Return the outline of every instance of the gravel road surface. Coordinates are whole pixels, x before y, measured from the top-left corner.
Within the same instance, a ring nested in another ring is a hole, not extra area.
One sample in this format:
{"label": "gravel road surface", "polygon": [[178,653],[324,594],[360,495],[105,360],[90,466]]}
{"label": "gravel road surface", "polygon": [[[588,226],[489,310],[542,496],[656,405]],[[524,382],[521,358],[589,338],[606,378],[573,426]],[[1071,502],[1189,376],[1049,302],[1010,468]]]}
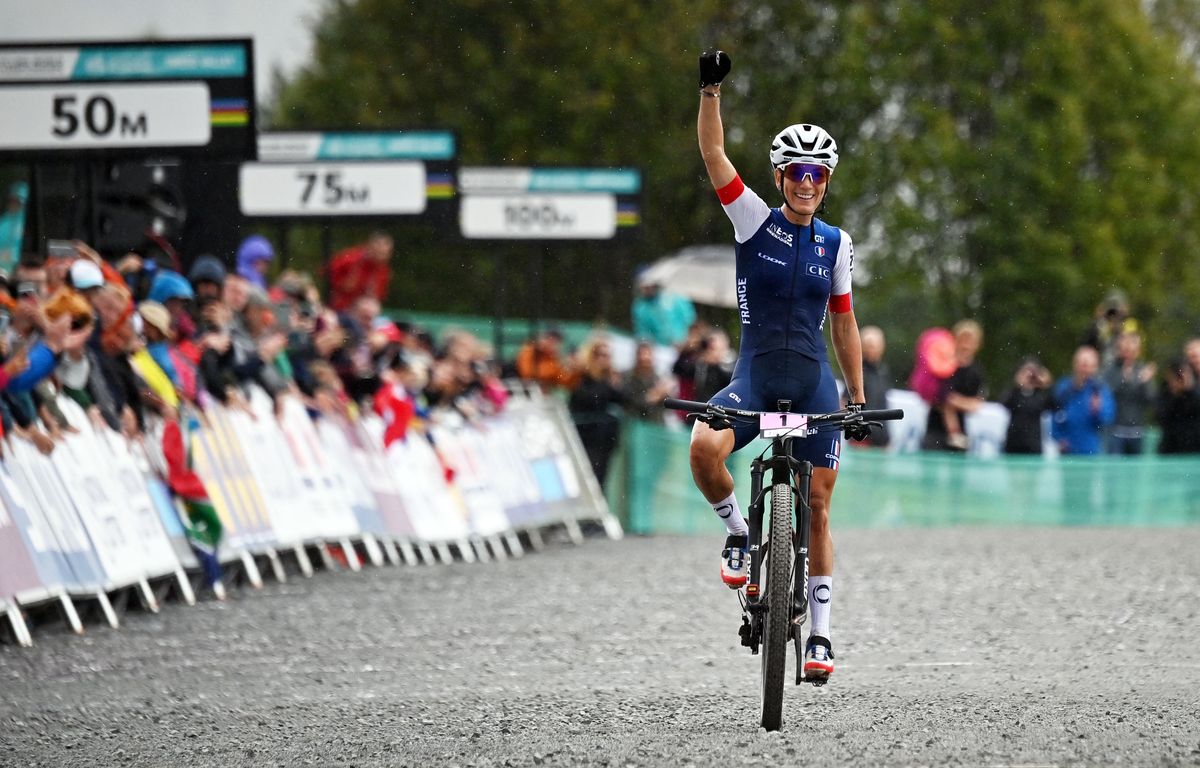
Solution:
{"label": "gravel road surface", "polygon": [[131,612],[120,631],[92,625],[83,639],[52,628],[35,633],[35,647],[0,646],[0,766],[464,765],[746,766],[773,765],[1200,765],[1200,530],[936,529],[839,532],[832,622],[838,669],[828,687],[787,687],[784,731],[770,734],[757,730],[757,660],[738,646],[736,598],[717,579],[717,539],[657,538],[565,545],[505,563],[323,573],[189,608],[171,603],[157,616]]}

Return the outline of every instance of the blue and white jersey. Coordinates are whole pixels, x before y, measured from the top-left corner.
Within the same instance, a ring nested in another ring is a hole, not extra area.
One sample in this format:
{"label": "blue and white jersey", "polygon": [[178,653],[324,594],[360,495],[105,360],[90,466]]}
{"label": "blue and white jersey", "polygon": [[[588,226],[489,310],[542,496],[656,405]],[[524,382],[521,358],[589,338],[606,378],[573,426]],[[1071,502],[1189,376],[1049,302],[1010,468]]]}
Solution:
{"label": "blue and white jersey", "polygon": [[826,346],[822,332],[827,310],[838,313],[851,311],[851,278],[853,266],[853,248],[850,236],[838,228],[814,218],[810,227],[792,224],[779,208],[771,208],[737,176],[733,181],[716,191],[724,209],[734,226],[736,246],[736,286],[740,321],[742,325],[740,357],[744,359],[779,350],[790,350],[817,361],[827,361]]}

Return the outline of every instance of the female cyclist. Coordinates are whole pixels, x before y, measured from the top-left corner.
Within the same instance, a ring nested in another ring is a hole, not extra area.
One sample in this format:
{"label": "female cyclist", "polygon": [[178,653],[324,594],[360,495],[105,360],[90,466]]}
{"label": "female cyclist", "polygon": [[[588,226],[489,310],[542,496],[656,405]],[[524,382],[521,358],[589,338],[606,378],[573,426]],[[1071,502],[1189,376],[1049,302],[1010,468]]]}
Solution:
{"label": "female cyclist", "polygon": [[[782,196],[782,205],[773,209],[745,185],[725,153],[719,86],[731,67],[727,54],[716,50],[700,56],[700,100],[697,129],[700,150],[713,187],[735,231],[736,285],[741,332],[739,357],[731,383],[708,402],[746,410],[775,410],[778,399],[790,400],[796,413],[825,413],[839,410],[839,399],[822,332],[827,312],[831,314],[831,337],[851,407],[861,407],[863,396],[861,344],[851,299],[852,243],[849,235],[817,218],[839,159],[835,140],[823,129],[807,122],[787,126],[774,138],[769,152],[775,187]],[[830,499],[837,476],[841,438],[836,432],[794,441],[796,457],[812,462],[809,601],[812,623],[805,654],[804,675],[808,680],[827,679],[834,669],[829,623],[834,552],[828,526]],[[728,456],[757,437],[757,425],[743,425],[719,432],[697,421],[691,435],[690,460],[694,481],[726,526],[729,534],[721,558],[722,581],[736,590],[746,583],[749,565],[746,550],[748,529],[733,492],[734,480],[724,464]],[[854,439],[866,438],[855,429],[847,434]]]}

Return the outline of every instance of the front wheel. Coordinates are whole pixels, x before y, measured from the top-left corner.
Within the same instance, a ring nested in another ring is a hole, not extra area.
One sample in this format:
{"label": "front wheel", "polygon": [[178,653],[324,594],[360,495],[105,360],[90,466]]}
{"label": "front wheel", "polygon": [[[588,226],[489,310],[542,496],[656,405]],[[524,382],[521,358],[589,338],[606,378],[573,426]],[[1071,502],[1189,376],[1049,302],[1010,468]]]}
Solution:
{"label": "front wheel", "polygon": [[794,563],[792,529],[793,507],[793,490],[788,484],[776,484],[772,487],[767,559],[764,570],[766,588],[762,592],[766,597],[767,613],[763,631],[763,645],[761,653],[761,689],[762,727],[768,730],[778,730],[782,724],[782,711],[787,649],[792,636],[790,619],[794,585],[792,568]]}

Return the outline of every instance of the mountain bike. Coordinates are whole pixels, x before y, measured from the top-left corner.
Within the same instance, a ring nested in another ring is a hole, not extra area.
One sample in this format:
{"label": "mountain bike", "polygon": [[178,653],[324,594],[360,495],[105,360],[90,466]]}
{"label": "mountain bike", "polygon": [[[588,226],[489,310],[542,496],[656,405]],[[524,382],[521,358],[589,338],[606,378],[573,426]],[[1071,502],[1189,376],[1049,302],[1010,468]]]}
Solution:
{"label": "mountain bike", "polygon": [[[811,511],[809,496],[813,464],[792,457],[792,441],[828,431],[839,431],[860,424],[882,429],[882,421],[903,419],[902,409],[872,410],[847,409],[829,414],[792,414],[790,401],[778,400],[776,411],[746,411],[705,403],[667,398],[664,403],[667,408],[686,412],[717,430],[728,429],[739,423],[758,423],[760,438],[771,440],[770,444],[751,464],[748,549],[751,571],[745,588],[737,592],[743,617],[739,633],[742,645],[761,657],[761,726],[767,730],[778,730],[782,724],[782,708],[788,640],[794,641],[797,656],[796,685],[804,683],[802,627],[808,615],[808,558]],[[762,540],[768,495],[771,503],[765,544]],[[812,680],[813,685],[822,685],[825,680]],[[770,471],[770,485],[763,482]]]}

